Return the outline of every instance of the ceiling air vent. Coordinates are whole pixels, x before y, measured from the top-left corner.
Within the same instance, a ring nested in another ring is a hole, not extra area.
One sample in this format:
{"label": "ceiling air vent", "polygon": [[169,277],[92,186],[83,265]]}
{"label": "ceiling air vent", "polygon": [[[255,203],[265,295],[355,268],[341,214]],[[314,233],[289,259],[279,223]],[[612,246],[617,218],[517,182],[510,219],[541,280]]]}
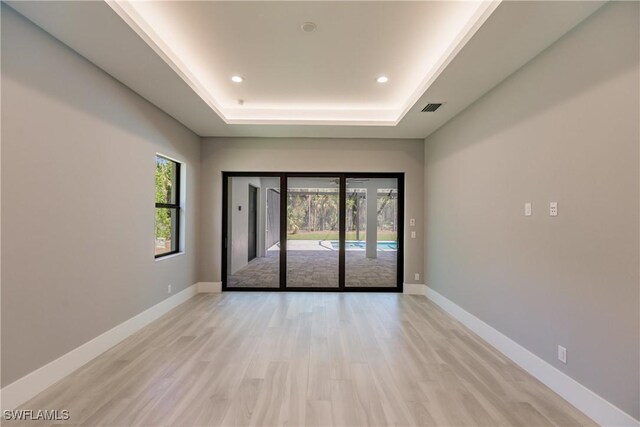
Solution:
{"label": "ceiling air vent", "polygon": [[422,112],[433,112],[437,110],[442,104],[443,103],[428,103],[422,110]]}

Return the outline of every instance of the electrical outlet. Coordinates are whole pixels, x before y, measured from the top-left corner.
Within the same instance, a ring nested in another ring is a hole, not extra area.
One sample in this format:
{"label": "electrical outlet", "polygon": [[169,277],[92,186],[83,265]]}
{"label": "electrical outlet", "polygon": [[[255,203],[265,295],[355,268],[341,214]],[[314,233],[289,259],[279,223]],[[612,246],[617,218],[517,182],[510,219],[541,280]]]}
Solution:
{"label": "electrical outlet", "polygon": [[411,238],[414,239],[416,238],[416,233],[417,232],[413,231],[411,233]]}
{"label": "electrical outlet", "polygon": [[420,275],[419,273],[415,273],[414,278],[416,281],[420,280]]}
{"label": "electrical outlet", "polygon": [[552,216],[558,216],[558,203],[556,202],[550,202],[549,209],[549,215]]}
{"label": "electrical outlet", "polygon": [[167,291],[170,295],[172,292],[172,286],[173,285],[169,284],[167,290]]}
{"label": "electrical outlet", "polygon": [[527,216],[531,216],[532,214],[532,205],[530,202],[526,202],[524,208],[524,215]]}
{"label": "electrical outlet", "polygon": [[558,360],[566,364],[567,362],[567,351],[565,347],[558,345]]}

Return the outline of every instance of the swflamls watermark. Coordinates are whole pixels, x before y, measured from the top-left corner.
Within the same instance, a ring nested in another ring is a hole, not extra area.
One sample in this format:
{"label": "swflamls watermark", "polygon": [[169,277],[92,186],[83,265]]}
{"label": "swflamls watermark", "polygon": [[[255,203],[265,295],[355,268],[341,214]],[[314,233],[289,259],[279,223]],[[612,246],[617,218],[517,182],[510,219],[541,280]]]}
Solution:
{"label": "swflamls watermark", "polygon": [[70,419],[70,414],[69,410],[35,410],[22,409],[18,410],[3,410],[3,419],[9,421],[11,420],[16,421],[65,421]]}

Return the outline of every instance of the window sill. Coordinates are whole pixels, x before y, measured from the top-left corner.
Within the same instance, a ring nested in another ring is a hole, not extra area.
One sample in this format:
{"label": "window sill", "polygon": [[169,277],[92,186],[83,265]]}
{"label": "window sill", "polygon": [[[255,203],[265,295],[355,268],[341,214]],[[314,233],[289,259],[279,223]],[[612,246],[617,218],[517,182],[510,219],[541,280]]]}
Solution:
{"label": "window sill", "polygon": [[184,255],[186,253],[183,251],[175,253],[168,255],[159,257],[153,259],[157,262],[173,258]]}

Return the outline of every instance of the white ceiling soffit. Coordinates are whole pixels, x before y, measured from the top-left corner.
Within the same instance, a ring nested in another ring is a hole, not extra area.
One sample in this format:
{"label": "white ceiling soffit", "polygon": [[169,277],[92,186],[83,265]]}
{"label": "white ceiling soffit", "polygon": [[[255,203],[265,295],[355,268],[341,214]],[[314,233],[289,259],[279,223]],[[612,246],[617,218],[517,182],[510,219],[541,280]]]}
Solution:
{"label": "white ceiling soffit", "polygon": [[[223,43],[228,49],[214,52],[222,55],[232,68],[220,70],[224,78],[214,76],[207,81],[227,85],[227,92],[220,90],[217,99],[210,95],[211,88],[199,80],[193,80],[193,69],[178,67],[158,44],[163,39],[152,39],[133,24],[128,13],[122,18],[122,8],[131,7],[129,3],[119,4],[119,15],[105,2],[9,1],[9,5],[142,96],[202,136],[318,137],[415,138],[426,137],[603,5],[603,1],[540,2],[536,1],[503,2],[493,10],[497,3],[482,3],[486,8],[471,14],[464,31],[458,31],[456,40],[448,44],[449,53],[443,53],[429,70],[433,76],[423,75],[419,85],[407,96],[402,90],[374,96],[376,90],[394,88],[395,74],[389,73],[389,82],[382,85],[375,82],[375,77],[388,71],[359,68],[356,80],[347,80],[357,88],[343,96],[354,108],[343,114],[331,83],[297,86],[292,95],[277,97],[284,84],[301,83],[275,78],[249,61],[256,52],[243,50],[247,46],[233,41],[233,31]],[[219,6],[242,5],[241,9],[229,12],[227,26],[238,26],[237,20],[251,11],[277,9],[282,2],[219,2]],[[331,11],[323,8],[344,3],[366,5],[373,2],[294,2],[316,7],[318,26],[318,31],[332,21],[321,17]],[[373,51],[381,44],[380,37],[391,40],[394,47],[398,41],[384,32],[373,39],[367,28],[357,27],[353,38],[360,34],[366,41],[359,45],[363,49],[369,45]],[[249,98],[254,94],[264,102],[252,110],[250,98],[245,102],[249,116],[242,116],[242,109],[230,102],[238,93]],[[353,70],[353,64],[334,39],[335,51],[338,59],[331,64],[336,69]],[[396,112],[387,116],[382,114],[373,120],[365,114],[352,116],[359,107],[363,110],[391,110]],[[268,52],[281,62],[296,60],[289,57],[291,45]],[[195,9],[171,9],[177,2],[144,2],[163,3],[187,22]],[[255,111],[287,112],[281,116],[257,120],[260,124],[245,124],[256,121]],[[404,37],[430,31],[430,26],[418,25],[420,21],[412,21],[413,32],[401,32]],[[422,109],[428,102],[446,102],[439,110],[433,113],[422,113]],[[234,68],[242,65],[256,67],[255,81],[265,80],[255,88],[251,83],[255,75]],[[229,79],[230,69],[247,79],[236,87]],[[368,24],[397,25],[395,20],[381,18]],[[253,25],[258,35],[266,31],[251,20],[242,25]],[[196,32],[205,47],[211,34]],[[178,41],[194,35],[183,29]],[[332,83],[338,74],[335,69],[328,74]],[[335,34],[344,34],[348,26],[335,29]],[[356,9],[361,14],[372,13],[375,9]],[[406,11],[401,10],[394,19],[406,18]],[[393,114],[398,114],[399,121],[393,127]],[[318,105],[304,104],[309,98]],[[360,62],[372,65],[374,61],[369,59]],[[457,2],[414,2],[420,4]],[[351,23],[353,11],[345,16]],[[297,92],[302,92],[304,98],[296,99]],[[365,72],[370,72],[370,79],[363,78]],[[317,116],[304,116],[311,110]],[[333,13],[331,17],[340,20],[340,15]],[[200,2],[205,6],[218,2]],[[323,70],[319,69],[316,74],[323,76]],[[374,104],[365,104],[369,97]],[[278,91],[270,92],[272,84]],[[246,92],[233,92],[239,88]],[[396,105],[389,109],[383,105]],[[410,78],[399,80],[410,82]]]}

